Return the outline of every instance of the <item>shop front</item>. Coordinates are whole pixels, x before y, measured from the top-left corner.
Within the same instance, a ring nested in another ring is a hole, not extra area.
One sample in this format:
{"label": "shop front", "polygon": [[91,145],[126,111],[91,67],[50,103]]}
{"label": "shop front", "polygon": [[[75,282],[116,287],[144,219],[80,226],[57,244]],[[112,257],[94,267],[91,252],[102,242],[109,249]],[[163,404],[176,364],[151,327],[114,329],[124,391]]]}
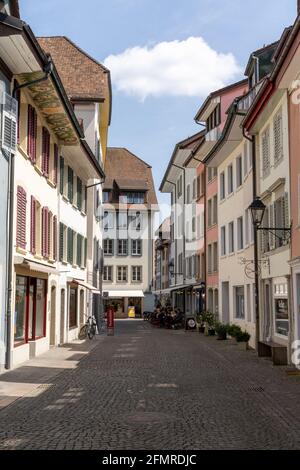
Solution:
{"label": "shop front", "polygon": [[13,320],[14,365],[24,361],[48,349],[47,339],[47,301],[48,281],[46,277],[41,274],[36,277],[16,274],[15,295],[15,302]]}
{"label": "shop front", "polygon": [[109,307],[113,308],[115,313],[115,318],[141,318],[144,308],[144,294],[142,290],[132,291],[134,290],[122,291],[106,291],[104,299],[104,309],[106,313]]}

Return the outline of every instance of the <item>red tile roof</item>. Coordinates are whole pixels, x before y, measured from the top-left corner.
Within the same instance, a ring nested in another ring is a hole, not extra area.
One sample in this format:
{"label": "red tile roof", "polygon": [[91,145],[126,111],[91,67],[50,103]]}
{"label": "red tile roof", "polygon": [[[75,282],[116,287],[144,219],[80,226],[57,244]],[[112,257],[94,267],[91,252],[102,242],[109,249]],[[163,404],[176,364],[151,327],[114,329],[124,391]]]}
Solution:
{"label": "red tile roof", "polygon": [[[131,152],[125,148],[112,147],[107,149],[107,155],[105,165],[106,182],[104,184],[104,189],[111,189],[112,185],[112,180],[116,181],[119,187],[125,185],[127,190],[129,189],[135,190],[139,187],[147,189],[147,200],[148,204],[157,205],[157,200],[151,166],[149,165]],[[130,181],[133,181],[132,188],[127,187]]]}
{"label": "red tile roof", "polygon": [[95,60],[82,50],[68,38],[64,36],[56,36],[54,37],[42,37],[38,38],[38,42],[45,52],[51,55],[67,93],[70,99],[74,101],[79,100],[85,100],[102,101],[108,96],[108,92],[110,85],[109,71],[101,64]]}

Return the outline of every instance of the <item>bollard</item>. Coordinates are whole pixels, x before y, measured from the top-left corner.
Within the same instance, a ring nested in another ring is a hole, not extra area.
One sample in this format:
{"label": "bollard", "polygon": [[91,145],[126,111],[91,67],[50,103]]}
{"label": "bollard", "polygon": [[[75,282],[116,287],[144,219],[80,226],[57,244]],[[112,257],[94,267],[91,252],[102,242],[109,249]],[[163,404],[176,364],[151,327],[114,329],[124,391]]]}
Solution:
{"label": "bollard", "polygon": [[107,312],[107,336],[114,336],[114,310],[111,308],[109,308]]}

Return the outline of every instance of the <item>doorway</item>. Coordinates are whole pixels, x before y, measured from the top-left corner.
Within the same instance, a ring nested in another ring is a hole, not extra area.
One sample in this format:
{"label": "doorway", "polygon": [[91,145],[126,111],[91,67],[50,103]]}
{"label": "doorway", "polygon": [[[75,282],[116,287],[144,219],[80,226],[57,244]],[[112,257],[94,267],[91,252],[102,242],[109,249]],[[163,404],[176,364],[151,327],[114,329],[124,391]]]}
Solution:
{"label": "doorway", "polygon": [[51,292],[51,305],[50,324],[50,346],[55,346],[56,342],[56,287],[52,285]]}
{"label": "doorway", "polygon": [[60,312],[60,343],[61,345],[64,344],[64,340],[65,322],[65,289],[62,289],[61,292]]}
{"label": "doorway", "polygon": [[226,324],[229,324],[230,322],[230,315],[229,292],[229,282],[222,282],[222,322]]}

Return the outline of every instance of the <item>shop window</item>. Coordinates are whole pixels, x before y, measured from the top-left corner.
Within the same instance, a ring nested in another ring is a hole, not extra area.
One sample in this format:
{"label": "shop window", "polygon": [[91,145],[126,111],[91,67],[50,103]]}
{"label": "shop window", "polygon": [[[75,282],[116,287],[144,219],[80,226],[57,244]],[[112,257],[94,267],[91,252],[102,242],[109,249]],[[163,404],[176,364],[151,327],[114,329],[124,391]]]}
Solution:
{"label": "shop window", "polygon": [[71,287],[70,290],[69,310],[69,329],[77,327],[77,289]]}
{"label": "shop window", "polygon": [[16,279],[15,307],[14,328],[14,340],[15,344],[22,343],[26,341],[26,307],[27,285],[27,278],[22,276],[17,276]]}

